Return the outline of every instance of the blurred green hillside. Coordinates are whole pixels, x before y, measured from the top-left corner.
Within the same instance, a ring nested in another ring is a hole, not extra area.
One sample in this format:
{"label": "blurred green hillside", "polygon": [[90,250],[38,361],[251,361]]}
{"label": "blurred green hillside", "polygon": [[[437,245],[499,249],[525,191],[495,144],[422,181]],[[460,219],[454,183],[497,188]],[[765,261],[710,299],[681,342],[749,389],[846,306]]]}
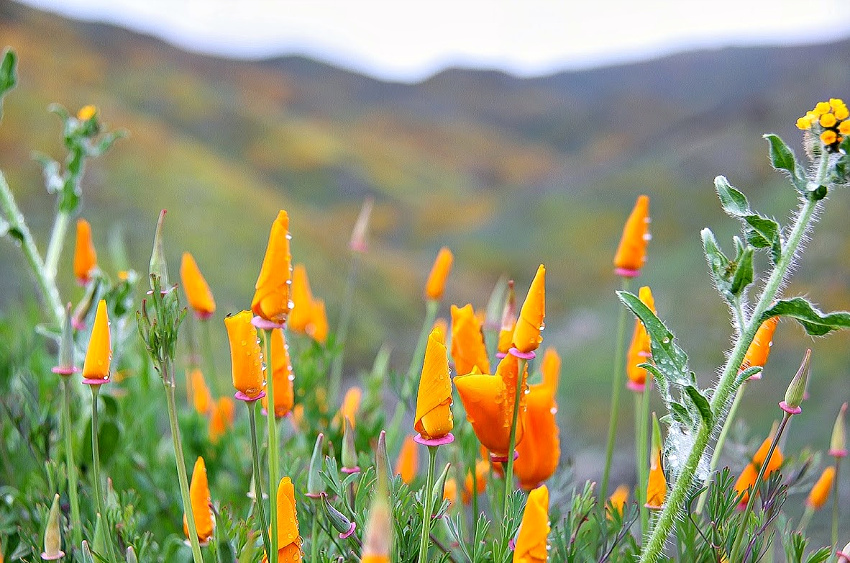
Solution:
{"label": "blurred green hillside", "polygon": [[[7,98],[0,134],[0,164],[43,247],[53,214],[32,149],[62,157],[60,121],[45,110],[52,101],[72,109],[95,103],[111,128],[126,128],[131,135],[87,169],[82,215],[93,223],[95,240],[108,270],[107,238],[122,235],[133,266],[145,270],[157,211],[168,208],[166,248],[175,274],[181,252],[193,252],[219,303],[218,318],[249,305],[270,225],[279,208],[290,211],[294,259],[307,265],[315,295],[327,299],[332,326],[337,318],[347,270],[349,233],[364,197],[376,197],[369,251],[360,270],[349,369],[366,366],[384,338],[394,347],[393,364],[406,367],[423,314],[422,285],[431,262],[442,244],[456,252],[445,302],[483,307],[496,280],[503,275],[515,278],[522,295],[539,263],[547,264],[547,345],[558,347],[565,359],[561,401],[563,422],[597,445],[606,427],[618,281],[610,263],[625,219],[639,193],[650,194],[653,238],[642,282],[652,286],[660,315],[674,328],[702,380],[710,380],[731,337],[725,307],[710,285],[697,232],[710,225],[728,249],[737,226],[717,204],[712,179],[721,173],[748,195],[755,208],[784,221],[795,204],[794,190],[770,169],[762,133],[775,132],[799,148],[795,119],[821,99],[850,96],[850,43],[694,52],[631,65],[521,79],[497,72],[450,69],[416,85],[386,83],[299,57],[254,61],[225,60],[181,51],[156,39],[109,26],[71,21],[0,0],[0,41],[19,52],[20,86]],[[850,194],[836,193],[828,205],[788,294],[806,292],[826,309],[850,309]],[[820,443],[814,427],[828,425],[846,394],[826,392],[838,380],[847,390],[848,335],[838,335],[816,342],[812,396],[823,403],[798,439]],[[743,404],[752,411],[777,401],[810,340],[792,323],[782,323],[765,378]],[[0,311],[7,315],[35,295],[20,254],[6,239],[0,243]],[[81,291],[72,284],[70,251],[66,256],[63,295],[77,300]],[[772,411],[748,416],[765,427]],[[224,346],[224,329],[214,336]]]}

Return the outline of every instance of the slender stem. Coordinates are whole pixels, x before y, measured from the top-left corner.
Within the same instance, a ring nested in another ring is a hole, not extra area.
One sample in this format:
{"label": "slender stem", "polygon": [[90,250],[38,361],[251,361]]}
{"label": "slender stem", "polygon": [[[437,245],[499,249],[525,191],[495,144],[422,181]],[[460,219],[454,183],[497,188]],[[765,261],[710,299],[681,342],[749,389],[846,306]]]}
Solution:
{"label": "slender stem", "polygon": [[165,386],[170,427],[172,438],[184,512],[186,516],[189,538],[192,550],[194,563],[203,563],[203,558],[201,553],[197,531],[189,490],[189,483],[186,469],[179,428],[177,420],[174,386],[172,368],[167,360],[162,367],[167,372],[163,374]]}
{"label": "slender stem", "polygon": [[[473,492],[471,501],[472,503],[473,516],[471,529],[475,529],[478,516],[478,494],[477,471],[477,456],[473,455],[471,470],[472,482],[472,488]],[[461,479],[458,483],[464,483],[466,478]]]}
{"label": "slender stem", "polygon": [[511,428],[505,473],[504,503],[503,514],[503,529],[507,522],[507,516],[509,505],[509,499],[510,491],[513,490],[513,477],[514,455],[516,444],[516,440],[518,416],[521,396],[523,392],[523,380],[527,364],[527,360],[519,358],[518,365],[517,380],[513,408]]}
{"label": "slender stem", "polygon": [[424,562],[428,561],[427,556],[429,544],[431,521],[431,515],[434,509],[431,505],[432,491],[434,484],[435,462],[438,446],[428,446],[429,458],[428,470],[425,489],[423,491],[423,520],[419,554],[418,561]]}
{"label": "slender stem", "polygon": [[[772,271],[747,324],[737,339],[724,367],[722,375],[710,402],[715,428],[722,425],[725,420],[723,413],[734,389],[735,378],[746,351],[754,337],[760,316],[771,304],[779,291],[806,231],[811,221],[818,202],[804,199],[796,218],[780,259]],[[640,559],[641,563],[654,563],[659,557],[665,542],[673,526],[676,516],[683,505],[686,494],[692,486],[697,467],[708,444],[713,428],[702,425],[699,430],[689,456],[665,503],[651,537]],[[818,178],[818,182],[822,181],[825,169],[822,164]]]}
{"label": "slender stem", "polygon": [[274,414],[274,388],[272,372],[272,330],[264,329],[264,343],[265,347],[264,362],[266,369],[266,382],[268,411],[267,416],[268,443],[270,495],[270,525],[271,531],[270,538],[271,550],[268,554],[269,563],[278,563],[278,536],[277,523],[278,519],[276,497],[276,493],[279,476],[278,463],[276,421]]}
{"label": "slender stem", "polygon": [[336,342],[338,351],[333,361],[329,383],[329,394],[330,400],[334,401],[338,395],[341,387],[342,370],[345,345],[350,324],[352,307],[357,277],[357,273],[361,253],[356,251],[352,251],[351,260],[347,277],[343,300],[341,306],[340,318],[337,330]]}
{"label": "slender stem", "polygon": [[[735,418],[737,410],[741,401],[747,381],[744,381],[738,389],[725,421],[721,430],[710,461],[709,472],[711,474],[716,470],[726,438]],[[707,491],[704,491],[699,498],[696,509],[697,514],[702,513],[707,497]]]}
{"label": "slender stem", "polygon": [[801,534],[805,534],[808,526],[813,515],[814,511],[812,507],[806,506],[798,527],[797,532]]}
{"label": "slender stem", "polygon": [[101,516],[104,527],[107,531],[104,536],[107,548],[107,554],[110,562],[117,562],[112,543],[112,535],[108,515],[106,511],[101,481],[100,462],[98,436],[98,396],[101,385],[90,385],[92,400],[92,441],[93,463],[93,476],[95,487],[95,492],[97,509]]}
{"label": "slender stem", "polygon": [[0,174],[0,209],[9,225],[9,233],[14,233],[14,238],[20,243],[20,247],[34,275],[53,321],[57,326],[61,326],[64,318],[64,310],[55,281],[47,276],[44,264],[23,215],[17,206],[13,195],[1,171]]}
{"label": "slender stem", "polygon": [[645,505],[648,480],[649,448],[648,442],[649,436],[649,412],[650,376],[647,372],[643,393],[635,393],[636,429],[636,445],[638,482],[636,488],[636,495],[640,512],[641,526],[641,533],[644,537],[649,534],[649,510]]}
{"label": "slender stem", "polygon": [[833,482],[832,531],[831,542],[833,548],[837,549],[838,537],[838,525],[839,521],[838,504],[839,489],[838,484],[839,483],[840,457],[835,457],[835,476]]}
{"label": "slender stem", "polygon": [[439,306],[440,301],[428,299],[426,307],[426,314],[417,343],[403,386],[402,398],[405,402],[411,395],[417,371],[421,369],[428,337],[435,321]]}
{"label": "slender stem", "polygon": [[77,468],[74,458],[71,421],[70,414],[71,392],[70,385],[68,377],[63,377],[64,396],[63,399],[63,430],[65,441],[66,465],[68,480],[68,491],[71,508],[71,523],[74,545],[78,547],[82,544],[82,529],[80,513],[78,491]]}
{"label": "slender stem", "polygon": [[58,263],[66,236],[70,218],[70,214],[67,211],[59,210],[56,215],[45,257],[45,274],[51,281],[55,280],[58,267]]}
{"label": "slender stem", "polygon": [[772,441],[764,462],[761,464],[757,478],[751,490],[746,507],[741,517],[741,523],[738,529],[731,551],[731,561],[741,561],[737,556],[740,550],[742,540],[747,528],[747,520],[751,512],[759,489],[763,481],[767,466],[769,465],[780,438],[784,431],[791,416],[788,412],[784,412],[784,416]]}
{"label": "slender stem", "polygon": [[204,369],[207,376],[207,380],[212,382],[212,388],[217,395],[222,395],[221,383],[218,378],[216,373],[213,348],[212,343],[210,325],[210,320],[199,320],[198,323],[202,326],[203,338],[203,353]]}
{"label": "slender stem", "polygon": [[264,507],[264,501],[262,489],[262,477],[259,460],[259,447],[256,428],[256,401],[246,402],[249,414],[249,422],[251,437],[251,444],[253,465],[254,495],[260,522],[259,523],[264,546],[266,553],[271,553],[271,547]]}
{"label": "slender stem", "polygon": [[311,556],[310,561],[319,561],[318,556],[318,542],[319,522],[320,514],[319,503],[322,501],[317,498],[314,502],[314,509],[311,534]]}
{"label": "slender stem", "polygon": [[[603,511],[607,497],[611,466],[619,417],[620,397],[621,391],[625,383],[625,334],[627,315],[626,308],[621,306],[619,310],[618,326],[615,347],[611,402],[609,426],[606,449],[605,463],[600,490],[600,505]],[[622,291],[628,291],[631,279],[623,276],[621,287]]]}

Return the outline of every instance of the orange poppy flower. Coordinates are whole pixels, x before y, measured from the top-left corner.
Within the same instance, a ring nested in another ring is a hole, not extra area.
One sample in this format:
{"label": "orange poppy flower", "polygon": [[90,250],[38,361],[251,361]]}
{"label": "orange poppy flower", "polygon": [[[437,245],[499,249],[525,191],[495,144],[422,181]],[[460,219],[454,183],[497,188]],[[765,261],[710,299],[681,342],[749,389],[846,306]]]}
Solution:
{"label": "orange poppy flower", "polygon": [[544,384],[555,389],[555,393],[558,386],[561,367],[561,359],[557,351],[553,348],[549,348],[545,351],[540,368]]}
{"label": "orange poppy flower", "polygon": [[299,534],[294,487],[289,477],[285,477],[280,480],[277,492],[277,512],[278,560],[282,562],[302,562],[301,539]]}
{"label": "orange poppy flower", "polygon": [[425,295],[428,300],[440,300],[443,295],[447,278],[450,272],[453,261],[453,255],[450,249],[443,247],[440,250],[429,274],[425,288]]}
{"label": "orange poppy flower", "polygon": [[651,509],[661,509],[666,497],[667,488],[667,484],[661,463],[661,450],[657,449],[653,454],[651,460],[649,477],[647,487],[646,501],[645,506]]}
{"label": "orange poppy flower", "polygon": [[451,409],[452,401],[451,379],[449,375],[447,352],[443,334],[435,328],[429,335],[418,392],[414,428],[424,440],[434,440],[446,437],[451,431],[453,427],[453,421]]}
{"label": "orange poppy flower", "polygon": [[112,352],[107,309],[105,300],[100,300],[97,307],[95,319],[90,338],[82,373],[83,379],[109,381]]}
{"label": "orange poppy flower", "polygon": [[[294,404],[294,377],[289,352],[282,329],[273,329],[271,334],[272,356],[272,362],[273,366],[272,373],[274,389],[274,411],[276,419],[287,415],[291,411]],[[261,399],[262,406],[268,411],[267,395]]]}
{"label": "orange poppy flower", "polygon": [[418,463],[418,452],[416,444],[411,436],[406,436],[401,448],[395,467],[395,474],[399,474],[405,483],[410,484],[414,479],[416,475]]}
{"label": "orange poppy flower", "polygon": [[356,413],[358,412],[362,396],[362,391],[359,387],[355,386],[349,389],[344,396],[340,410],[340,414],[344,419],[348,419],[353,429],[355,426]]}
{"label": "orange poppy flower", "polygon": [[636,277],[646,260],[646,247],[650,239],[649,228],[649,198],[645,195],[640,195],[626,223],[614,260],[617,275],[625,277]]}
{"label": "orange poppy flower", "polygon": [[[754,366],[763,367],[768,359],[772,343],[773,336],[779,321],[779,317],[771,317],[762,323],[759,327],[747,351],[741,366],[741,371]],[[761,379],[763,374],[759,373],[749,378],[752,379]]]}
{"label": "orange poppy flower", "polygon": [[73,262],[74,274],[80,284],[84,284],[89,281],[91,271],[97,267],[97,255],[92,241],[91,226],[85,219],[78,219],[76,225],[76,242]]}
{"label": "orange poppy flower", "polygon": [[831,465],[825,468],[822,474],[811,490],[806,502],[807,506],[814,510],[821,509],[828,499],[835,477],[835,467]]}
{"label": "orange poppy flower", "polygon": [[315,341],[321,344],[326,344],[329,328],[324,300],[320,299],[316,299],[311,303],[312,311],[312,322],[307,328],[307,334]]}
{"label": "orange poppy flower", "polygon": [[[212,538],[215,525],[214,515],[211,508],[211,497],[205,463],[203,457],[198,457],[194,466],[190,486],[190,498],[197,535],[200,542],[205,545]],[[187,517],[184,513],[183,525],[185,536],[189,536]]]}
{"label": "orange poppy flower", "polygon": [[516,447],[519,456],[514,463],[514,471],[523,489],[532,490],[554,474],[560,459],[560,446],[558,425],[556,419],[557,405],[555,400],[556,386],[541,383],[531,386],[526,397],[526,410],[524,414],[524,430],[523,439]]}
{"label": "orange poppy flower", "polygon": [[734,488],[738,495],[742,495],[740,503],[745,506],[749,499],[750,490],[755,484],[758,475],[758,471],[753,463],[749,463],[744,469],[735,483]]}
{"label": "orange poppy flower", "polygon": [[[752,458],[752,463],[759,467],[765,462],[773,437],[772,434],[767,437]],[[773,472],[779,469],[784,460],[783,455],[778,445],[777,445],[767,465],[765,472],[765,479]]]}
{"label": "orange poppy flower", "polygon": [[[506,458],[508,454],[518,371],[518,359],[510,354],[501,360],[494,375],[475,373],[456,376],[454,381],[467,414],[468,419],[480,443],[490,451],[495,458]],[[526,397],[524,392],[520,399],[520,414],[517,418],[516,444],[520,444],[524,435],[525,417],[521,415],[526,406]],[[523,380],[527,379],[527,370],[523,375]]]}
{"label": "orange poppy flower", "polygon": [[623,511],[629,495],[629,487],[625,485],[620,485],[610,496],[608,500],[609,506],[606,506],[606,516],[608,520],[612,519],[611,509],[615,511],[621,516],[623,515]]}
{"label": "orange poppy flower", "polygon": [[198,318],[203,319],[209,318],[215,311],[216,305],[211,291],[206,281],[201,273],[193,256],[188,252],[184,252],[182,256],[180,271],[181,281],[189,303]]}
{"label": "orange poppy flower", "polygon": [[290,296],[290,287],[292,271],[290,248],[290,237],[288,232],[289,220],[286,211],[280,210],[271,228],[268,245],[259,276],[255,286],[256,290],[252,300],[251,310],[256,315],[267,321],[277,324],[284,323],[291,307]]}
{"label": "orange poppy flower", "polygon": [[472,470],[468,468],[464,482],[464,488],[462,492],[462,500],[464,504],[470,504],[474,493],[478,495],[483,494],[486,490],[486,478],[491,464],[489,460],[485,459],[479,459],[475,465],[475,483],[473,483],[473,477]]}
{"label": "orange poppy flower", "polygon": [[289,314],[287,324],[288,328],[293,331],[306,334],[307,328],[311,321],[313,312],[312,309],[313,297],[308,278],[305,266],[302,264],[294,264],[292,271],[291,294],[292,304],[292,308]]}
{"label": "orange poppy flower", "polygon": [[192,388],[193,405],[196,411],[200,414],[206,415],[213,406],[212,402],[213,400],[209,389],[206,383],[202,371],[196,367],[190,370],[189,376]]}
{"label": "orange poppy flower", "polygon": [[545,267],[541,264],[538,269],[529,289],[527,296],[522,306],[513,337],[513,346],[522,353],[528,353],[536,350],[542,340],[540,333],[543,328],[545,312]]}
{"label": "orange poppy flower", "polygon": [[509,280],[508,285],[508,292],[503,310],[497,347],[499,354],[507,354],[512,344],[513,336],[515,329],[517,320],[516,299],[513,280]]}
{"label": "orange poppy flower", "polygon": [[542,563],[548,561],[548,553],[547,540],[550,530],[548,513],[549,507],[549,493],[546,486],[542,485],[529,493],[519,530],[514,551],[513,563]]}
{"label": "orange poppy flower", "polygon": [[443,498],[449,501],[451,506],[452,505],[456,504],[458,499],[458,489],[457,482],[455,478],[448,478],[445,483],[443,493]]}
{"label": "orange poppy flower", "polygon": [[260,347],[256,329],[251,322],[252,316],[249,311],[242,311],[234,315],[230,315],[224,320],[228,334],[231,352],[232,370],[232,379],[234,387],[249,399],[256,399],[262,391],[263,385],[263,371]]}
{"label": "orange poppy flower", "polygon": [[[636,318],[633,335],[627,355],[627,362],[626,371],[628,379],[627,386],[630,390],[637,392],[643,392],[645,388],[647,373],[645,369],[638,367],[639,364],[647,362],[651,357],[651,340],[642,322]],[[639,298],[652,312],[656,312],[654,300],[649,286],[642,286],[639,291]]]}
{"label": "orange poppy flower", "polygon": [[455,370],[457,374],[464,375],[472,372],[473,368],[477,366],[481,371],[486,373],[490,371],[490,367],[484,340],[481,324],[470,303],[461,308],[451,305],[452,329],[451,354],[455,364]]}
{"label": "orange poppy flower", "polygon": [[218,401],[214,402],[211,410],[209,428],[209,438],[212,443],[217,443],[220,438],[233,424],[235,417],[235,406],[233,400],[229,397],[219,397]]}

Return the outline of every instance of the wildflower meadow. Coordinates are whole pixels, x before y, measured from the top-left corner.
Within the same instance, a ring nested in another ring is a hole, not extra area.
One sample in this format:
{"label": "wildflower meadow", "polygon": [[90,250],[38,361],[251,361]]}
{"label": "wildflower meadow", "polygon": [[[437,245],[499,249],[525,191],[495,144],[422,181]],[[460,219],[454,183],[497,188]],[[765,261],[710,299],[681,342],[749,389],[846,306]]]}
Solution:
{"label": "wildflower meadow", "polygon": [[[447,304],[443,294],[455,260],[451,248],[440,249],[429,273],[422,272],[421,330],[415,348],[398,351],[408,369],[391,368],[387,347],[376,350],[372,367],[357,380],[346,368],[346,347],[362,257],[368,250],[373,201],[367,199],[351,232],[343,295],[314,294],[306,269],[292,249],[288,210],[270,209],[247,228],[269,232],[252,299],[239,311],[221,312],[192,250],[170,235],[167,209],[150,226],[150,262],[115,271],[102,267],[92,233],[108,227],[85,220],[85,172],[119,143],[133,143],[122,129],[110,129],[97,106],[49,108],[62,121],[63,158],[40,157],[47,192],[56,197],[46,247],[40,247],[10,185],[0,173],[0,243],[17,247],[20,260],[1,267],[28,269],[33,285],[25,289],[38,308],[15,310],[0,320],[0,391],[5,397],[0,422],[0,561],[148,562],[544,562],[850,562],[850,521],[841,517],[838,491],[848,478],[840,463],[847,454],[844,403],[820,441],[798,452],[784,447],[795,420],[819,402],[807,393],[820,339],[800,351],[797,373],[773,374],[784,388],[769,405],[778,421],[770,432],[759,436],[741,468],[719,463],[748,388],[761,378],[777,327],[795,322],[815,338],[850,327],[850,312],[821,312],[810,297],[784,294],[796,266],[805,264],[804,241],[817,238],[816,216],[850,181],[850,112],[841,98],[800,102],[799,137],[788,144],[773,133],[763,136],[770,163],[799,201],[784,224],[752,208],[745,192],[720,175],[713,181],[719,204],[716,223],[738,221],[741,231],[729,241],[720,241],[708,227],[700,233],[707,266],[705,292],[717,292],[730,311],[730,345],[713,381],[698,380],[675,336],[656,310],[652,290],[638,283],[651,243],[651,186],[633,194],[635,207],[622,210],[623,236],[611,255],[611,300],[620,308],[610,356],[610,413],[604,459],[594,479],[579,483],[561,457],[561,440],[570,439],[559,422],[558,387],[570,371],[546,339],[546,265],[511,274],[474,304]],[[634,441],[633,477],[626,483],[614,482],[612,467],[618,435]],[[0,100],[15,93],[18,60],[9,48],[0,62]],[[809,537],[811,520],[818,511],[829,513],[828,544]],[[227,334],[230,361],[226,366],[216,359],[213,334]],[[789,495],[803,489],[806,506],[789,511]],[[339,301],[339,316],[329,320],[325,300]],[[183,254],[179,265],[167,262],[166,246]],[[75,291],[62,294],[58,280],[75,279]],[[634,411],[634,424],[620,423],[620,412]],[[832,391],[848,401],[847,384]],[[59,267],[73,253],[72,272]]]}

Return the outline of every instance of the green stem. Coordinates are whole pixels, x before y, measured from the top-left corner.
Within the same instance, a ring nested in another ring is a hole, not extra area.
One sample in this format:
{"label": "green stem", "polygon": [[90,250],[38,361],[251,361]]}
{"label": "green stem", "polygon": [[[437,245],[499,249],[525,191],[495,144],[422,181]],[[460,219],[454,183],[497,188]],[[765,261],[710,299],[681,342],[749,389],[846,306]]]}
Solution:
{"label": "green stem", "polygon": [[[473,492],[471,501],[472,503],[473,516],[471,529],[474,530],[477,522],[479,501],[478,500],[477,466],[477,455],[473,455],[471,470],[472,482],[472,490]],[[460,484],[458,490],[464,483],[466,478],[463,478],[457,482]]]}
{"label": "green stem", "polygon": [[805,534],[808,526],[813,515],[814,511],[812,507],[806,506],[804,513],[801,518],[797,531],[797,532],[801,534]]}
{"label": "green stem", "polygon": [[23,215],[17,206],[13,195],[1,171],[0,174],[0,208],[9,227],[9,233],[18,243],[35,277],[43,297],[47,305],[54,324],[61,327],[64,317],[64,310],[55,281],[47,276],[44,264]]}
{"label": "green stem", "polygon": [[[735,418],[737,410],[741,401],[747,381],[744,381],[738,389],[732,404],[729,410],[715,446],[711,459],[709,469],[709,474],[713,474],[717,467],[726,438]],[[696,509],[697,514],[702,513],[707,497],[707,490],[700,495]]]}
{"label": "green stem", "polygon": [[251,443],[253,466],[254,492],[256,504],[260,522],[259,523],[264,546],[266,553],[271,553],[271,547],[264,507],[264,501],[262,489],[262,477],[259,460],[259,447],[256,428],[256,401],[245,402],[249,413],[249,422],[251,437]]}
{"label": "green stem", "polygon": [[426,314],[412,359],[403,385],[402,397],[403,401],[407,401],[411,395],[417,371],[421,370],[424,355],[428,337],[435,322],[440,302],[436,300],[428,300],[426,307]]}
{"label": "green stem", "polygon": [[635,394],[636,422],[636,440],[638,484],[636,488],[636,495],[640,512],[641,524],[641,535],[646,536],[649,531],[649,509],[645,506],[648,481],[649,449],[649,401],[651,385],[651,376],[647,372],[643,393]]}
{"label": "green stem", "polygon": [[70,385],[68,377],[63,377],[64,396],[63,399],[63,429],[65,441],[66,459],[66,465],[68,480],[68,491],[71,508],[71,523],[74,545],[78,548],[82,542],[82,529],[80,513],[78,491],[77,468],[74,458],[71,421],[70,414],[71,392]]}
{"label": "green stem", "polygon": [[835,474],[833,482],[832,530],[831,541],[833,548],[838,549],[837,542],[838,544],[838,526],[839,520],[838,505],[839,487],[838,489],[840,464],[841,457],[835,457]]}
{"label": "green stem", "polygon": [[101,481],[100,462],[98,436],[98,407],[97,407],[100,384],[90,385],[92,400],[92,441],[93,463],[93,476],[95,487],[95,492],[97,509],[101,516],[104,527],[107,531],[104,535],[107,548],[107,554],[110,562],[117,562],[112,543],[112,535],[108,515],[106,511]]}
{"label": "green stem", "polygon": [[[728,358],[717,386],[710,403],[714,421],[713,428],[708,428],[705,424],[701,426],[690,454],[665,503],[651,537],[640,559],[640,563],[654,563],[659,557],[688,491],[692,487],[695,472],[709,441],[712,431],[726,422],[723,413],[733,391],[737,373],[747,349],[754,338],[760,316],[772,303],[784,281],[798,248],[811,221],[818,202],[804,199],[784,248],[780,259],[772,271],[746,326],[742,330]],[[826,169],[822,164],[817,182],[822,181]]]}
{"label": "green stem", "polygon": [[428,561],[427,556],[429,544],[431,521],[431,515],[434,509],[431,505],[432,491],[434,484],[435,462],[438,446],[428,446],[429,458],[428,470],[425,489],[423,491],[423,520],[419,554],[418,561],[423,562]]}
{"label": "green stem", "polygon": [[217,395],[222,395],[221,383],[218,378],[216,373],[210,326],[209,320],[203,320],[199,319],[198,322],[202,327],[203,337],[203,352],[204,370],[206,373],[207,380],[212,382],[212,388]]}
{"label": "green stem", "polygon": [[267,419],[270,493],[270,524],[271,532],[270,536],[271,550],[268,554],[269,563],[278,563],[278,535],[277,524],[278,518],[276,496],[277,486],[279,477],[276,420],[274,414],[274,388],[272,372],[272,330],[264,328],[264,343],[265,347],[264,362],[266,367],[267,409]]}
{"label": "green stem", "polygon": [[[615,347],[610,416],[606,450],[605,463],[600,490],[600,505],[603,511],[606,502],[614,447],[616,439],[617,426],[619,418],[620,398],[621,391],[625,383],[625,334],[627,315],[626,308],[621,306],[619,310],[618,326]],[[630,278],[622,277],[621,291],[628,291],[630,283]]]}
{"label": "green stem", "polygon": [[319,523],[320,511],[319,504],[322,500],[316,499],[314,503],[315,510],[313,516],[311,535],[311,556],[310,561],[319,561],[318,556],[318,541]]}
{"label": "green stem", "polygon": [[[514,455],[516,444],[516,440],[518,416],[520,401],[523,391],[523,383],[524,375],[527,364],[527,360],[520,358],[518,362],[517,380],[513,408],[511,428],[505,473],[504,503],[503,514],[503,529],[507,522],[507,517],[509,505],[509,497],[510,493],[513,489],[513,479]],[[508,530],[503,530],[503,537],[507,537],[506,531]]]}
{"label": "green stem", "polygon": [[357,274],[360,258],[360,253],[353,250],[343,299],[341,306],[340,318],[337,333],[336,342],[338,351],[333,361],[329,383],[329,400],[335,401],[340,391],[341,384],[343,360],[345,345],[350,324],[352,307],[357,278]]}
{"label": "green stem", "polygon": [[59,260],[66,236],[70,218],[70,214],[66,211],[60,210],[56,214],[45,258],[45,274],[51,281],[55,280],[58,267]]}
{"label": "green stem", "polygon": [[173,369],[169,361],[165,361],[163,367],[167,371],[163,375],[163,380],[165,384],[167,407],[179,482],[183,506],[186,517],[194,563],[203,563],[194,515],[193,513],[189,490],[189,483],[185,463],[176,411]]}
{"label": "green stem", "polygon": [[785,411],[783,418],[775,435],[774,436],[764,462],[761,464],[757,478],[751,490],[747,504],[745,509],[741,516],[739,527],[731,551],[731,561],[738,561],[742,560],[738,556],[745,533],[748,527],[746,523],[751,512],[760,487],[763,481],[767,466],[769,465],[780,438],[784,431],[792,415]]}

